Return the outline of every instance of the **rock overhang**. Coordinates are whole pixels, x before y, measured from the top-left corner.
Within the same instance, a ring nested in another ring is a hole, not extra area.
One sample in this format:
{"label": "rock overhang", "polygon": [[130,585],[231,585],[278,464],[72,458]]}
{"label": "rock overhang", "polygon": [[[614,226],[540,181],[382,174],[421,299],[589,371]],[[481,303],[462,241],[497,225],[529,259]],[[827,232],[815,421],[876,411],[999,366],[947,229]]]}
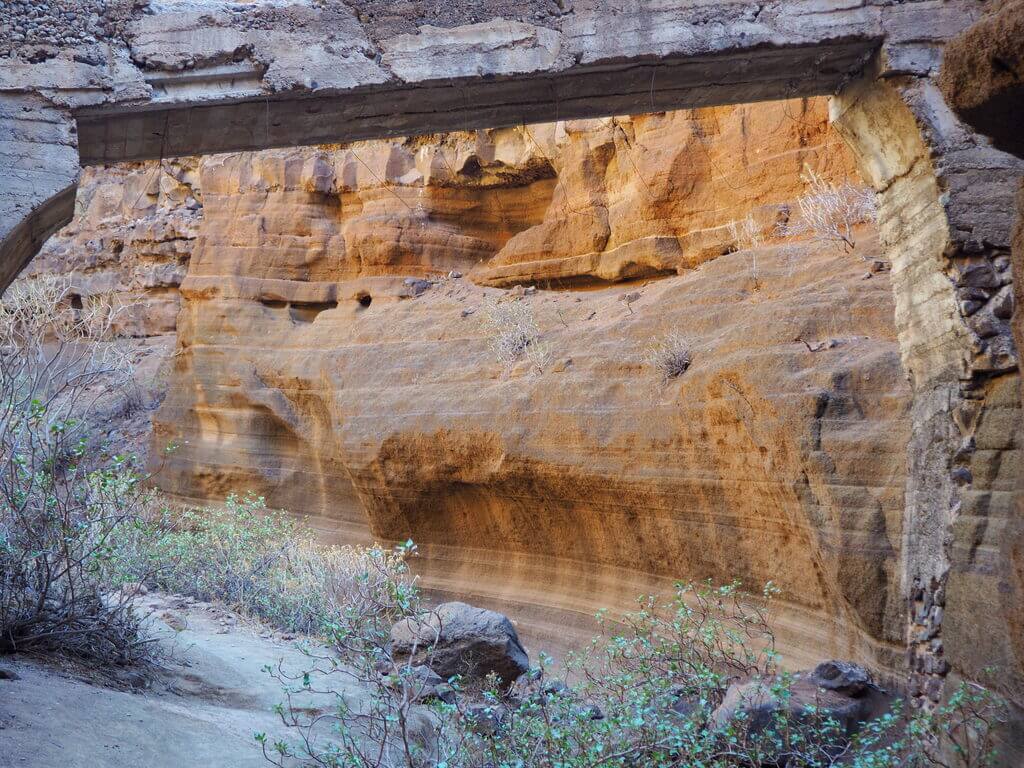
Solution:
{"label": "rock overhang", "polygon": [[[30,259],[52,228],[40,229],[43,210],[59,224],[69,220],[72,208],[53,197],[75,183],[81,165],[406,135],[834,93],[862,73],[876,50],[896,46],[888,59],[928,64],[941,36],[915,33],[908,43],[900,27],[929,12],[921,2],[898,7],[878,1],[803,0],[799,2],[584,0],[436,4],[409,0],[401,14],[375,0],[265,0],[249,3],[197,0],[67,0],[64,6],[13,0],[1,14],[0,69],[0,132],[15,136],[4,166],[14,170],[0,187],[0,284],[6,285]],[[25,238],[16,223],[28,218],[37,237]]]}

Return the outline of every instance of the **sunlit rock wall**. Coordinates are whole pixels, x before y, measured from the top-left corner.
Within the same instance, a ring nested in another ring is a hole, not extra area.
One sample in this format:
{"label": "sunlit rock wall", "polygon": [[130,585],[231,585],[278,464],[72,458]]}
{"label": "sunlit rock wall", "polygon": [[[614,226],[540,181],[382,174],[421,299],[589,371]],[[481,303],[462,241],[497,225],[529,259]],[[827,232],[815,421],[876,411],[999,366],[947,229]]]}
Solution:
{"label": "sunlit rock wall", "polygon": [[[897,573],[910,397],[897,350],[888,274],[871,271],[878,249],[872,226],[861,227],[856,250],[776,238],[776,226],[793,217],[805,164],[839,181],[854,175],[853,162],[827,123],[823,102],[790,102],[329,147],[217,156],[202,160],[192,192],[203,208],[185,279],[168,397],[156,418],[155,444],[178,444],[156,480],[164,490],[189,499],[219,499],[232,490],[257,490],[273,504],[309,516],[334,540],[416,539],[425,554],[418,565],[429,588],[504,605],[521,619],[530,638],[565,642],[589,630],[584,618],[598,607],[624,608],[636,594],[685,578],[740,579],[754,587],[773,579],[786,598],[778,619],[784,647],[797,663],[826,655],[854,655],[895,669],[902,628]],[[549,357],[540,375],[524,362],[507,371],[488,348],[487,300],[518,301],[530,306]],[[664,383],[647,358],[651,343],[673,331],[687,338],[694,362],[684,377]],[[758,236],[744,239],[731,224],[749,217]]]}
{"label": "sunlit rock wall", "polygon": [[185,276],[203,213],[198,185],[198,161],[188,158],[175,160],[84,169],[77,197],[75,216],[71,223],[49,239],[22,276],[28,278],[57,273],[71,280],[73,292],[81,301],[96,296],[116,295],[119,307],[118,331],[129,336],[144,337],[175,334],[180,306],[178,288]]}
{"label": "sunlit rock wall", "polygon": [[[823,101],[797,101],[466,133],[90,169],[82,180],[75,219],[33,263],[34,273],[69,271],[79,294],[120,293],[131,306],[124,329],[140,337],[178,332],[177,351],[166,367],[168,394],[154,421],[155,480],[165,491],[188,500],[219,500],[232,491],[256,490],[272,504],[308,516],[333,541],[414,538],[424,553],[417,565],[430,589],[505,607],[533,643],[560,647],[590,633],[588,618],[597,607],[625,608],[639,592],[668,588],[675,578],[739,579],[755,588],[770,579],[783,589],[784,603],[776,618],[784,649],[797,665],[828,655],[854,656],[896,670],[903,630],[898,571],[911,397],[897,347],[888,271],[876,271],[879,249],[873,224],[859,227],[856,250],[777,236],[777,227],[795,219],[808,165],[832,180],[858,183],[852,158],[828,124]],[[533,314],[547,358],[539,375],[525,360],[508,371],[489,349],[488,301],[519,302]],[[685,338],[694,362],[681,378],[663,382],[649,359],[651,344],[673,332]]]}

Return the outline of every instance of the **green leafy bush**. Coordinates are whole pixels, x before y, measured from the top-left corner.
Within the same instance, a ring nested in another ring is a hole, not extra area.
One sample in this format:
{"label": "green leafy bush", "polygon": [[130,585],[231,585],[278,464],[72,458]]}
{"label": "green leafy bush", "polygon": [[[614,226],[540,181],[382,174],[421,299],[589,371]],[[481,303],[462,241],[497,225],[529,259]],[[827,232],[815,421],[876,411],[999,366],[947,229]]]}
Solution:
{"label": "green leafy bush", "polygon": [[116,313],[108,302],[90,299],[78,308],[71,305],[69,283],[58,278],[14,284],[0,301],[0,651],[58,652],[108,663],[127,663],[148,655],[148,644],[140,635],[140,621],[130,606],[134,595],[124,590],[112,595],[104,578],[115,538],[134,523],[145,499],[129,459],[120,456],[106,461],[95,448],[92,421],[97,418],[97,399],[123,388],[131,379],[131,366],[111,333]]}
{"label": "green leafy bush", "polygon": [[[929,713],[903,712],[898,704],[884,715],[866,721],[854,734],[825,707],[791,704],[796,678],[781,672],[768,619],[773,590],[767,589],[763,601],[749,601],[734,585],[719,587],[681,584],[668,602],[645,597],[639,610],[605,626],[605,633],[566,661],[566,682],[551,678],[551,660],[542,656],[540,666],[509,689],[492,677],[482,693],[454,677],[446,686],[425,685],[423,668],[393,662],[385,644],[368,643],[352,654],[342,645],[333,653],[310,654],[311,667],[298,677],[271,670],[285,684],[285,701],[279,711],[295,738],[272,741],[264,734],[256,735],[274,765],[361,768],[442,766],[446,768],[578,768],[657,766],[667,768],[785,766],[789,768],[823,768],[842,765],[869,768],[981,767],[992,764],[991,727],[999,718],[1002,704],[981,688],[962,685],[944,707]],[[718,709],[736,680],[762,681],[764,696],[775,703],[766,717],[742,709],[724,719]],[[334,697],[333,711],[309,713],[305,696]]]}

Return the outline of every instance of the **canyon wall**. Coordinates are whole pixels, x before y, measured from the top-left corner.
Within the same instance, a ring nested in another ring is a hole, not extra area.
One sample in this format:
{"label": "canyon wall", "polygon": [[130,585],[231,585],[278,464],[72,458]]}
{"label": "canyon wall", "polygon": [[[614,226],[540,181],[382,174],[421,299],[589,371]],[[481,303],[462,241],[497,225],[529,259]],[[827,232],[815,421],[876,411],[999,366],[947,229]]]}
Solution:
{"label": "canyon wall", "polygon": [[[943,100],[938,76],[943,57],[963,60],[959,114],[993,136],[1016,125],[1011,97],[1019,91],[1019,0],[995,0],[985,9],[976,0],[685,4],[627,0],[473,4],[304,2],[262,4],[245,12],[217,0],[191,5],[75,0],[84,12],[55,15],[24,0],[0,14],[13,45],[0,47],[0,129],[11,137],[0,154],[0,275],[3,286],[71,213],[79,164],[276,146],[831,93],[833,117],[879,202],[878,244],[859,251],[892,264],[896,345],[912,394],[898,541],[871,562],[887,563],[886,585],[881,633],[846,596],[851,580],[824,571],[836,597],[826,608],[796,590],[786,612],[792,650],[842,648],[888,667],[896,647],[906,647],[907,686],[920,703],[939,700],[948,671],[994,685],[1024,707],[1021,512],[1011,502],[1021,474],[1016,355],[1007,320],[1014,303],[1009,255],[1014,204],[1024,162],[999,151],[960,121]],[[240,479],[268,489],[281,501],[315,496],[286,490],[299,465],[280,456],[327,456],[347,479],[322,492],[323,527],[344,536],[387,535],[411,526],[407,502],[362,487],[419,488],[430,464],[411,448],[386,466],[416,465],[416,472],[364,476],[384,437],[368,439],[365,459],[324,449],[278,398],[250,395],[273,357],[260,331],[232,326],[257,304],[296,326],[277,341],[310,335],[309,325],[359,312],[308,351],[312,360],[392,302],[426,305],[439,286],[404,281],[445,275],[454,263],[474,292],[459,302],[459,337],[415,325],[420,346],[465,354],[485,341],[480,297],[533,282],[543,293],[510,295],[517,312],[537,315],[549,355],[558,334],[582,332],[561,306],[549,324],[534,299],[613,300],[631,325],[653,287],[680,285],[730,263],[735,277],[745,253],[752,302],[772,285],[773,238],[742,236],[748,210],[756,232],[788,214],[779,200],[793,173],[778,170],[763,200],[759,181],[726,181],[735,150],[775,131],[754,118],[751,132],[679,127],[678,146],[654,147],[658,120],[648,118],[272,153],[253,161],[256,179],[239,156],[210,158],[211,205],[203,210],[204,161],[169,161],[119,169],[152,193],[121,198],[115,185],[76,218],[80,230],[58,238],[79,276],[153,301],[129,331],[170,340],[173,311],[183,296],[182,346],[173,360],[190,368],[172,376],[172,394],[157,426],[182,438],[180,467],[169,462],[167,487],[199,496]],[[481,548],[435,541],[422,564],[432,585],[522,598],[532,617],[563,635],[567,616],[662,582],[620,552],[550,559],[568,544],[511,545],[500,525]],[[342,383],[324,373],[313,387],[306,372],[263,389],[306,392],[299,414],[322,407],[331,432],[348,433],[338,391],[370,374],[340,364]],[[429,376],[396,364],[389,379],[372,379],[368,399],[397,380],[417,399],[439,362],[411,357]],[[537,451],[529,418],[512,409],[523,426],[501,428],[497,444],[501,460]],[[162,196],[187,187],[196,224],[164,229]],[[250,366],[222,386],[208,369],[244,341]],[[629,389],[633,374],[599,372],[604,387],[616,382],[652,410],[661,396]],[[495,508],[510,510],[509,496],[534,509],[547,486],[525,494],[518,479]],[[474,473],[462,485],[491,499],[499,475]],[[584,431],[583,444],[614,442],[619,432],[604,423]],[[668,505],[673,519],[704,506],[676,495]],[[222,308],[221,326],[202,328],[201,303]],[[437,476],[450,477],[462,460],[444,450]],[[638,422],[624,456],[631,460],[648,427]],[[546,363],[549,379],[579,364],[567,359]],[[799,336],[810,355],[840,348]],[[204,262],[177,288],[192,250]],[[795,131],[784,132],[794,154],[809,148]],[[481,394],[484,357],[467,376]],[[307,214],[308,229],[287,220],[290,209]],[[596,305],[578,322],[593,325],[603,316]],[[794,250],[777,253],[788,279]],[[630,350],[646,349],[652,339],[628,337]],[[645,354],[637,350],[635,369],[652,373]],[[620,168],[645,167],[639,184]],[[678,208],[676,193],[693,196],[694,206]],[[716,481],[703,453],[695,467]],[[980,18],[978,25],[946,49],[946,43]],[[733,324],[758,317],[747,307]],[[494,377],[524,378],[496,367]],[[373,341],[359,334],[350,351]],[[705,315],[724,311],[708,300]]]}
{"label": "canyon wall", "polygon": [[[1019,127],[1024,114],[1024,3],[1020,0],[997,0],[986,5],[985,15],[951,42],[945,52],[940,82],[945,99],[963,121],[990,139],[995,147],[1024,159],[1024,136]],[[1024,659],[1024,608],[1019,597],[1024,586],[1024,472],[1017,471],[1015,508],[1002,515],[1008,522],[1000,526],[998,556],[988,558],[993,565],[992,570],[1001,574],[999,609],[1005,616],[1015,659]],[[1020,179],[1016,197],[1016,216],[1011,245],[1011,270],[1018,275],[1024,272],[1024,179]],[[1024,348],[1024,283],[1017,279],[1013,286],[1012,330],[1017,350]],[[964,639],[976,644],[983,641],[983,632],[976,631]]]}
{"label": "canyon wall", "polygon": [[[217,501],[233,491],[255,490],[274,505],[308,517],[328,541],[414,540],[422,552],[416,566],[430,592],[497,607],[516,617],[529,644],[558,651],[590,635],[596,608],[627,609],[639,593],[668,590],[676,579],[740,580],[755,589],[771,579],[783,592],[775,622],[788,662],[801,667],[827,656],[854,657],[902,681],[909,660],[922,695],[953,666],[970,673],[1006,658],[997,686],[1014,695],[1017,614],[1004,566],[1019,464],[1016,365],[975,342],[977,376],[967,382],[983,407],[955,409],[966,447],[952,467],[933,443],[912,436],[944,389],[915,403],[911,387],[944,359],[929,343],[923,303],[953,292],[978,339],[992,338],[983,321],[1005,324],[999,298],[1010,293],[1005,257],[966,275],[981,286],[923,280],[907,242],[934,236],[925,169],[907,135],[856,124],[885,110],[848,110],[839,123],[857,154],[839,137],[821,100],[789,101],[318,147],[220,155],[86,169],[73,223],[50,241],[30,269],[70,272],[81,295],[114,290],[135,304],[123,330],[135,336],[178,338],[162,374],[168,393],[154,420],[152,466],[161,489],[184,500]],[[779,235],[779,226],[798,222],[807,166],[834,182],[860,184],[858,164],[900,215],[857,226],[855,249]],[[535,321],[540,337],[529,355],[509,368],[494,355],[488,317],[505,309]],[[908,464],[958,483],[955,526],[933,516]],[[665,381],[657,371],[651,348],[672,335],[682,338],[693,360],[685,375]],[[950,569],[948,587],[916,592],[904,581],[913,569]],[[886,143],[875,153],[865,135]]]}
{"label": "canyon wall", "polygon": [[178,289],[187,271],[194,242],[199,233],[203,213],[198,190],[198,161],[192,157],[155,163],[135,163],[85,169],[78,193],[73,221],[48,240],[24,274],[28,278],[50,274],[70,275],[78,302],[92,296],[115,294],[119,299],[118,332],[130,337],[155,337],[175,334],[180,303]]}
{"label": "canyon wall", "polygon": [[[891,289],[873,225],[859,227],[856,249],[777,237],[777,226],[795,218],[805,165],[836,181],[857,181],[853,158],[828,124],[824,101],[792,101],[702,110],[140,164],[85,172],[75,222],[50,243],[32,268],[71,267],[84,292],[114,289],[142,298],[132,333],[167,334],[178,301],[177,349],[169,365],[168,394],[153,427],[158,485],[182,499],[218,500],[231,491],[256,490],[273,505],[306,515],[333,541],[414,538],[424,555],[417,564],[429,589],[505,607],[535,642],[562,646],[589,633],[588,616],[598,608],[625,609],[638,593],[668,588],[675,578],[739,579],[755,588],[772,579],[784,592],[778,622],[784,648],[795,665],[829,655],[856,656],[895,672],[902,663],[903,613],[898,574],[911,397],[896,340]],[[494,357],[487,317],[495,304],[520,306],[540,330],[541,372],[526,359],[510,369]],[[694,362],[680,378],[662,381],[650,358],[651,345],[670,334],[682,335]]]}

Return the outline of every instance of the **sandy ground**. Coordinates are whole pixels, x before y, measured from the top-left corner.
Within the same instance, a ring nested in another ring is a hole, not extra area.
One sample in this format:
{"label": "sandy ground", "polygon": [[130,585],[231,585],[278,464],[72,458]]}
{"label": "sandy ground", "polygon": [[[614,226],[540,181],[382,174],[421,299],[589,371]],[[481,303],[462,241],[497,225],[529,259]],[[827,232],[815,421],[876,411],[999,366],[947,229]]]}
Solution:
{"label": "sandy ground", "polygon": [[268,765],[252,735],[261,730],[272,736],[285,736],[283,725],[271,708],[281,700],[280,685],[261,669],[280,660],[289,672],[302,667],[304,658],[290,637],[245,623],[222,608],[154,594],[144,597],[145,607],[152,610],[152,631],[166,655],[157,674],[150,676],[143,687],[127,685],[133,674],[122,675],[120,683],[100,682],[85,672],[17,657],[0,657],[0,669],[15,673],[19,679],[0,679],[0,767],[7,768],[243,768]]}

